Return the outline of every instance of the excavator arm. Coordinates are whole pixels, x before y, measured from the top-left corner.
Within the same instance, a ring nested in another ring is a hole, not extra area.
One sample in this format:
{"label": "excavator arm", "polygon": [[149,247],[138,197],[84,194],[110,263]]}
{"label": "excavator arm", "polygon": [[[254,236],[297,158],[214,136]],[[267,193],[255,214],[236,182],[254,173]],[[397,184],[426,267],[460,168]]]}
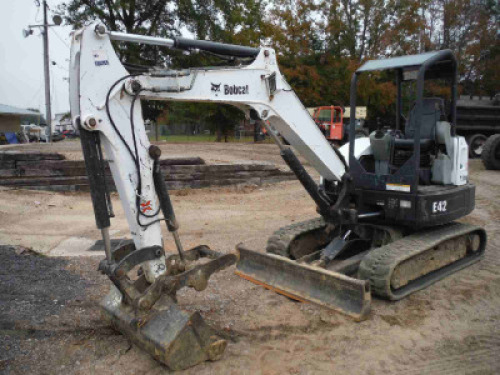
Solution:
{"label": "excavator arm", "polygon": [[[221,103],[233,105],[245,111],[249,116],[268,123],[282,135],[319,173],[325,180],[340,181],[346,170],[345,162],[341,159],[324,137],[305,108],[279,71],[275,51],[269,48],[256,49],[202,41],[174,40],[110,32],[102,24],[96,23],[77,32],[73,35],[70,84],[72,117],[75,123],[87,132],[99,134],[99,141],[103,145],[118,192],[120,196],[136,247],[161,246],[160,217],[160,206],[153,180],[154,159],[150,156],[150,144],[145,131],[140,105],[140,99]],[[144,74],[130,75],[120,61],[112,45],[112,40],[154,44],[175,48],[202,48],[212,52],[224,53],[255,58],[251,64],[236,67],[188,69],[184,70],[155,70]],[[147,268],[147,277],[151,283],[161,272],[158,266],[163,260],[156,262],[151,261]],[[309,186],[308,190],[319,206],[325,199],[318,195],[316,186],[308,178],[306,182]],[[301,167],[289,150],[287,162]]]}
{"label": "excavator arm", "polygon": [[[236,262],[236,254],[220,254],[202,245],[185,252],[177,232],[178,226],[159,163],[160,149],[149,142],[145,129],[140,104],[140,99],[230,104],[239,108],[252,118],[274,128],[318,171],[324,181],[336,182],[340,185],[347,168],[344,156],[331,147],[279,70],[275,51],[270,48],[257,49],[196,40],[155,38],[108,31],[102,23],[95,23],[73,33],[70,69],[70,103],[73,122],[80,132],[97,226],[101,230],[105,245],[106,259],[100,264],[100,270],[108,275],[114,286],[103,302],[104,311],[114,326],[129,336],[135,343],[156,356],[171,368],[185,368],[204,360],[219,358],[226,345],[200,317],[182,312],[175,303],[175,292],[184,285],[203,291],[211,274]],[[179,70],[153,69],[143,74],[130,74],[121,63],[111,43],[117,41],[153,44],[169,48],[194,49],[251,60],[247,65]],[[113,212],[105,179],[104,154],[107,160],[135,245],[125,249],[111,250],[109,231],[110,222]],[[317,205],[320,213],[327,216],[333,204],[308,174],[290,147],[286,147],[275,137],[281,149],[281,154]],[[163,219],[174,238],[178,254],[165,257],[160,224]],[[144,274],[136,281],[128,275],[138,265]],[[189,264],[201,258],[208,258],[210,262],[195,266]],[[169,336],[162,335],[166,323],[169,327]],[[363,300],[365,284],[358,286]],[[360,148],[368,148],[366,143],[358,142]]]}
{"label": "excavator arm", "polygon": [[[345,159],[330,146],[305,108],[279,71],[275,51],[269,48],[257,49],[203,41],[193,41],[181,38],[175,40],[140,36],[109,31],[98,22],[74,33],[71,54],[70,103],[75,125],[86,131],[82,139],[92,139],[100,145],[83,147],[96,151],[96,156],[85,158],[94,161],[99,158],[101,143],[104,148],[114,181],[119,194],[135,245],[137,249],[162,245],[160,225],[161,205],[154,183],[154,154],[146,134],[140,106],[140,99],[221,103],[233,105],[243,110],[251,117],[273,127],[316,169],[324,180],[340,181],[346,170]],[[215,53],[229,54],[254,59],[250,64],[235,67],[187,69],[183,70],[152,70],[148,73],[132,75],[123,66],[113,48],[112,40],[160,45],[172,48],[201,49]],[[331,204],[324,195],[320,194],[317,186],[304,169],[290,148],[284,148],[282,144],[282,155],[316,203],[323,214],[327,213]],[[93,198],[98,226],[102,231],[106,244],[110,199],[104,199],[106,187],[102,176],[93,182]],[[162,259],[148,261],[144,268],[149,282],[165,272]],[[174,235],[177,246],[181,247],[177,234],[175,217],[170,209],[169,228]],[[100,166],[86,164],[95,174]],[[361,143],[361,148],[366,148],[366,143]]]}

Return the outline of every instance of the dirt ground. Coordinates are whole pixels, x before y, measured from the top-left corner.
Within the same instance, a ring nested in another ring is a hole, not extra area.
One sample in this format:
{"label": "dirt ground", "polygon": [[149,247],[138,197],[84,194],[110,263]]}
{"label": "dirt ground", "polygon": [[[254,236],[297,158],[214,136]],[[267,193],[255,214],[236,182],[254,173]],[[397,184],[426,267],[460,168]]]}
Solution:
{"label": "dirt ground", "polygon": [[[237,142],[221,143],[214,142],[206,143],[195,142],[191,143],[180,143],[154,142],[154,144],[159,145],[162,150],[162,157],[173,157],[196,156],[203,158],[206,162],[211,164],[220,163],[247,163],[252,162],[267,163],[281,165],[285,165],[279,154],[277,146],[271,143],[264,143],[256,145],[252,143],[241,143]],[[81,149],[79,140],[70,140],[51,144],[34,143],[18,146],[9,145],[6,150],[19,150],[49,152],[58,152],[63,153],[68,160],[82,160],[83,156]]]}
{"label": "dirt ground", "polygon": [[[462,221],[484,226],[490,238],[484,260],[399,302],[394,303],[373,299],[370,319],[360,323],[317,306],[297,303],[239,278],[229,269],[215,275],[205,292],[183,291],[179,294],[179,304],[188,311],[199,310],[207,321],[221,331],[230,342],[221,361],[204,363],[178,374],[390,374],[499,374],[500,367],[500,172],[485,171],[480,162],[475,160],[470,163],[472,181],[477,185],[476,210]],[[104,253],[88,251],[81,246],[99,240],[99,233],[95,227],[90,198],[85,194],[1,190],[0,196],[0,374],[166,374],[167,370],[110,328],[100,317],[98,303],[109,287],[109,281],[95,270]],[[239,241],[263,252],[268,235],[281,226],[315,217],[314,206],[297,181],[290,181],[268,186],[208,189],[174,192],[173,201],[181,227],[180,233],[186,247],[204,244],[223,252],[231,252]],[[282,165],[275,145],[231,144],[162,145],[166,156],[201,156],[209,162],[237,162],[266,161]],[[116,195],[113,200],[117,218],[112,220],[113,238],[127,237],[129,232]],[[77,143],[65,142],[50,146],[50,151],[61,151],[73,158],[79,158]],[[174,251],[173,243],[165,230],[167,250]],[[36,253],[18,246],[32,248]]]}

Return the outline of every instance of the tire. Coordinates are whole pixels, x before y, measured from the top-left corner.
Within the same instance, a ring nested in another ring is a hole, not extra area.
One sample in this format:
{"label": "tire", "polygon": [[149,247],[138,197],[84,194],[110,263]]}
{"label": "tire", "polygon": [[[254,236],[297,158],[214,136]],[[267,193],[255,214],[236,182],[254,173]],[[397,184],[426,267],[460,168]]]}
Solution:
{"label": "tire", "polygon": [[483,150],[484,149],[484,145],[487,139],[486,135],[481,134],[477,133],[479,134],[474,134],[468,137],[467,138],[467,143],[469,146],[469,154],[470,158],[480,158]]}
{"label": "tire", "polygon": [[500,170],[500,133],[489,137],[484,145],[483,151],[481,156],[483,164],[487,170]]}

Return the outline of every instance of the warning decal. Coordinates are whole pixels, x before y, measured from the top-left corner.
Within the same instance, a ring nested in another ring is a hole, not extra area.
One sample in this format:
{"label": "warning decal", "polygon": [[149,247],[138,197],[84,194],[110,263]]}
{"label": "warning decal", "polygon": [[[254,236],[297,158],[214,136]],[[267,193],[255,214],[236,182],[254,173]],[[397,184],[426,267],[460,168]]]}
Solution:
{"label": "warning decal", "polygon": [[140,204],[141,208],[141,210],[144,214],[145,213],[148,211],[152,211],[151,202],[152,201],[148,201],[144,203],[142,203]]}
{"label": "warning decal", "polygon": [[410,192],[410,185],[397,184],[391,183],[387,183],[386,186],[386,190],[398,191],[403,192]]}

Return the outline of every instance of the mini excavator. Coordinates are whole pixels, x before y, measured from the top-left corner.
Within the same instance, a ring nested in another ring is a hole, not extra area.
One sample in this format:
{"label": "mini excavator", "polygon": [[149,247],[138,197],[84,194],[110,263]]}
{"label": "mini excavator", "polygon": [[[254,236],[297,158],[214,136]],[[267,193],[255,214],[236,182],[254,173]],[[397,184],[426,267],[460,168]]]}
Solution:
{"label": "mini excavator", "polygon": [[[254,48],[183,38],[167,39],[109,31],[101,22],[94,22],[73,33],[70,68],[70,105],[74,126],[79,130],[97,226],[102,233],[106,257],[98,267],[112,282],[111,290],[101,303],[105,317],[133,342],[173,370],[184,369],[207,360],[218,360],[223,354],[227,342],[196,313],[187,313],[177,305],[176,292],[184,286],[204,291],[212,274],[237,263],[236,272],[239,276],[295,299],[313,302],[363,320],[370,310],[371,293],[390,300],[397,300],[479,260],[486,247],[486,233],[482,228],[454,222],[474,209],[475,186],[468,181],[468,147],[463,138],[456,135],[457,62],[449,50],[367,62],[354,73],[351,85],[351,113],[355,114],[357,81],[360,74],[383,70],[394,71],[397,90],[395,129],[383,127],[362,138],[355,138],[355,115],[351,116],[349,143],[338,149],[329,144],[279,70],[275,51],[270,48]],[[236,254],[223,254],[203,245],[185,251],[178,233],[178,225],[160,166],[160,149],[148,142],[139,99],[222,103],[236,106],[267,128],[279,147],[281,155],[317,206],[318,218],[280,229],[269,238],[266,253],[251,250],[240,244]],[[182,70],[155,68],[132,74],[127,71],[115,52],[113,42],[143,43],[187,51],[195,50],[232,59],[232,66],[194,68]],[[104,155],[107,160],[134,242],[112,250],[109,229],[113,211],[105,178]],[[424,81],[432,78],[447,79],[451,85],[451,104],[447,113],[442,99],[424,97]],[[416,81],[416,99],[407,117],[402,112],[402,83]],[[177,254],[166,254],[160,227],[163,220],[177,247]],[[300,153],[321,176],[319,183],[314,180],[292,150]],[[277,130],[291,145],[285,145],[275,135]]]}

